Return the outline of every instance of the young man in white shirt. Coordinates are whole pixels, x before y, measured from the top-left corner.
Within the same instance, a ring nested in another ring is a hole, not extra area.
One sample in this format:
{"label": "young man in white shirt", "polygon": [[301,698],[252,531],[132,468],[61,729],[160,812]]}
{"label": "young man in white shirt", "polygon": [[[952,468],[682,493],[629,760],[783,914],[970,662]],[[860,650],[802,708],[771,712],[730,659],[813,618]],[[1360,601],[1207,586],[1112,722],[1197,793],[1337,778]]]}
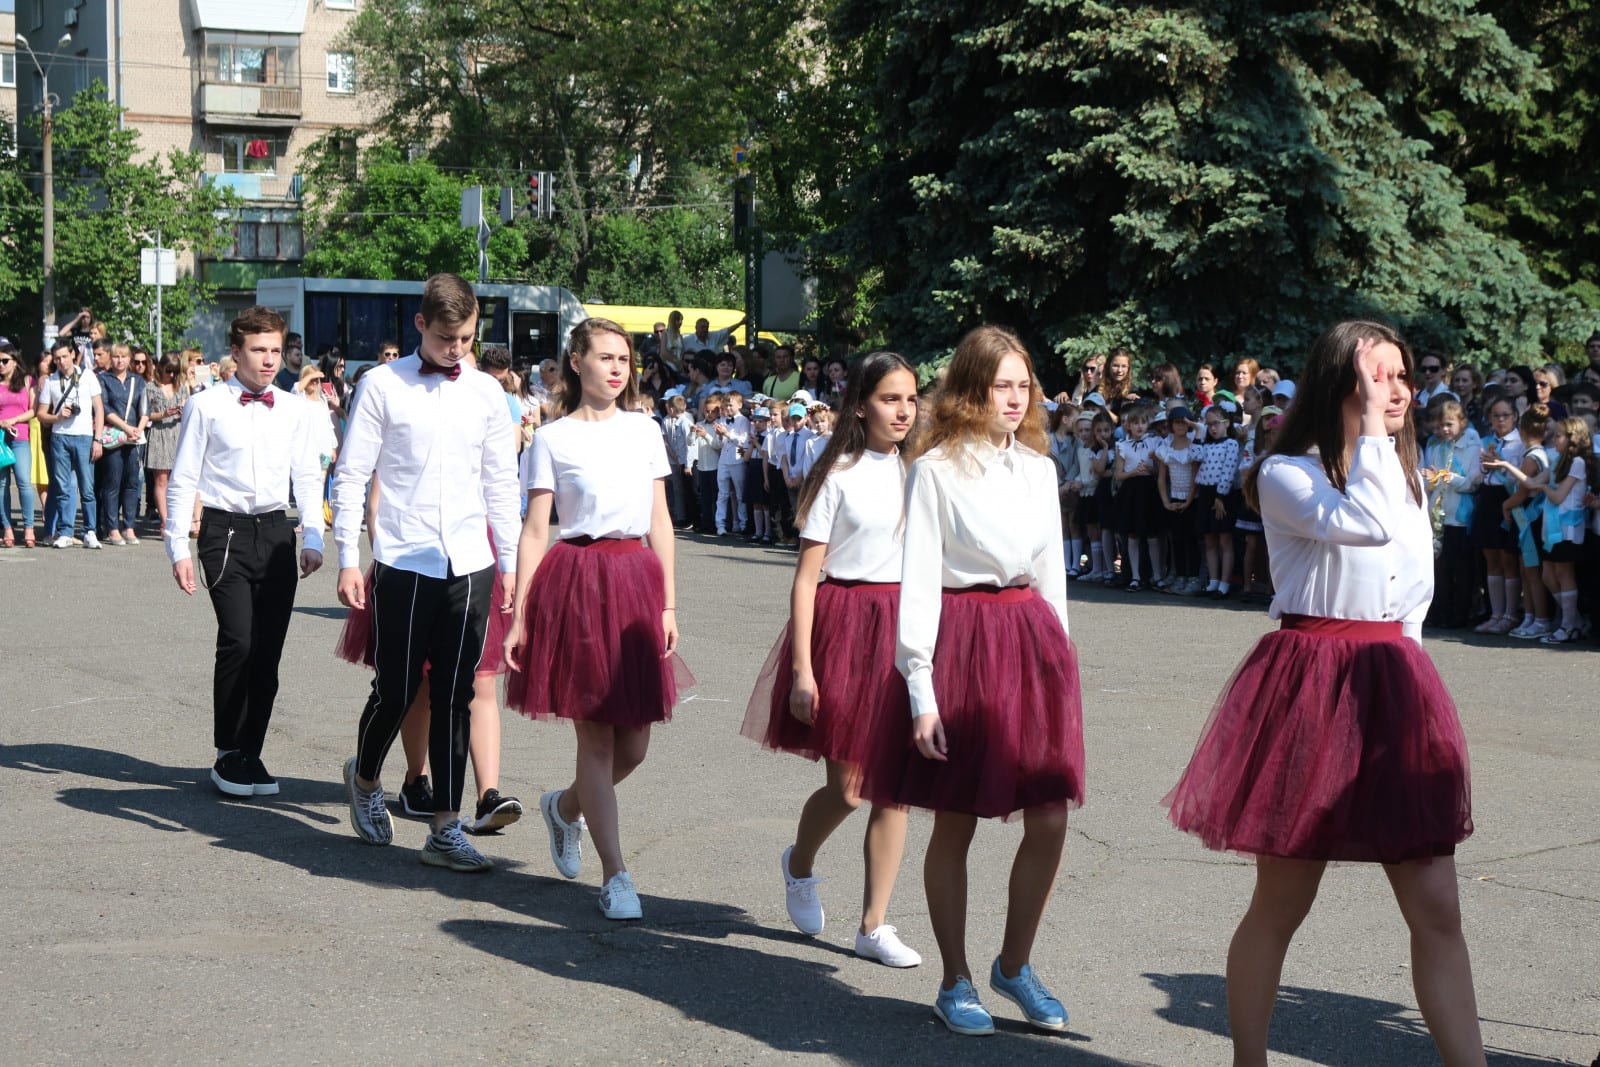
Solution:
{"label": "young man in white shirt", "polygon": [[210,778],[222,794],[240,797],[278,794],[280,788],[260,758],[278,688],[278,669],[297,589],[294,521],[286,515],[292,484],[305,543],[297,558],[300,579],[321,568],[323,547],[322,476],[312,419],[327,417],[296,396],[272,385],[282,357],[285,322],[274,310],[259,306],[248,309],[230,324],[230,355],[237,367],[234,378],[193,396],[184,408],[176,455],[167,488],[167,522],[162,532],[176,583],[189,596],[199,585],[189,543],[189,525],[197,497],[202,507],[197,552],[218,625],[213,688],[215,762]]}
{"label": "young man in white shirt", "polygon": [[76,365],[80,356],[70,339],[58,338],[51,347],[55,371],[41,387],[35,413],[43,425],[51,428],[50,451],[51,507],[47,516],[45,535],[54,548],[73,548],[74,525],[81,493],[85,523],[83,545],[87,549],[101,549],[96,532],[97,521],[94,466],[103,453],[99,438],[104,426],[104,411],[97,375]]}
{"label": "young man in white shirt", "polygon": [[[356,754],[344,765],[353,828],[368,844],[387,845],[394,836],[379,779],[383,763],[421,683],[423,663],[429,664],[431,704],[429,763],[436,783],[433,827],[420,858],[429,864],[461,871],[485,871],[493,865],[467,841],[459,815],[468,749],[474,679],[491,610],[510,610],[521,524],[514,428],[500,383],[466,364],[476,334],[478,307],[471,285],[453,274],[429,277],[415,323],[422,338],[417,352],[364,374],[334,481],[334,534],[339,552],[338,596],[347,607],[362,608],[372,598],[374,665],[373,687],[359,722]],[[374,562],[370,595],[360,568],[359,540],[368,483],[376,474],[379,500],[370,532]],[[496,564],[505,578],[506,603],[490,604]],[[488,533],[492,527],[497,552],[492,553]]]}

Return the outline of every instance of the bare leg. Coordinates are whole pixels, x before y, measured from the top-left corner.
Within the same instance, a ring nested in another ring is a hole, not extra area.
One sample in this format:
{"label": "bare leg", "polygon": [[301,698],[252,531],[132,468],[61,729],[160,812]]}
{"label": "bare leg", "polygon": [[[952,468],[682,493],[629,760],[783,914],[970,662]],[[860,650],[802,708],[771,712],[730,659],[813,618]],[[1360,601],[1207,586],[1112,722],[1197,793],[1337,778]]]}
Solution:
{"label": "bare leg", "polygon": [[489,789],[497,789],[500,770],[501,740],[501,721],[495,674],[480,673],[475,676],[473,697],[469,706],[471,719],[469,741],[469,752],[479,801]]}
{"label": "bare leg", "polygon": [[870,812],[864,841],[865,877],[863,911],[860,931],[867,935],[886,922],[887,911],[902,859],[907,822],[906,811],[873,805]]}
{"label": "bare leg", "polygon": [[1002,974],[1007,977],[1017,977],[1023,965],[1030,963],[1031,951],[1061,861],[1068,821],[1068,811],[1064,804],[1025,809],[1023,838],[1015,855],[1010,879],[1005,932],[999,957]]}
{"label": "bare leg", "polygon": [[154,491],[158,512],[163,528],[165,528],[167,517],[167,489],[170,476],[170,471],[156,471],[154,477]]}
{"label": "bare leg", "polygon": [[1257,858],[1257,880],[1252,900],[1230,944],[1227,965],[1227,1000],[1235,1067],[1266,1067],[1268,1031],[1281,977],[1282,966],[1290,941],[1312,905],[1326,863],[1262,857]]}
{"label": "bare leg", "polygon": [[575,781],[558,799],[557,808],[562,820],[571,823],[582,814],[601,860],[604,882],[626,869],[620,847],[619,821],[615,787],[643,762],[648,748],[650,726],[633,728],[617,727],[608,724],[576,721],[577,745],[577,763]]}
{"label": "bare leg", "polygon": [[400,731],[401,741],[406,761],[405,784],[409,784],[427,771],[427,758],[431,718],[429,677],[424,673],[418,692],[403,718]]}
{"label": "bare leg", "polygon": [[941,812],[936,815],[925,858],[924,875],[930,922],[939,948],[943,965],[942,988],[951,989],[959,977],[973,977],[966,958],[965,935],[967,907],[967,856],[977,823],[976,816],[951,812]]}
{"label": "bare leg", "polygon": [[1438,857],[1429,862],[1414,862],[1384,866],[1410,933],[1413,980],[1420,1010],[1435,1041],[1445,1067],[1482,1067],[1485,1061],[1468,950],[1462,930],[1454,857]]}
{"label": "bare leg", "polygon": [[811,794],[803,806],[789,862],[789,873],[796,878],[812,877],[816,857],[822,846],[836,829],[856,810],[860,802],[851,779],[856,772],[849,765],[828,759],[826,763],[826,782]]}

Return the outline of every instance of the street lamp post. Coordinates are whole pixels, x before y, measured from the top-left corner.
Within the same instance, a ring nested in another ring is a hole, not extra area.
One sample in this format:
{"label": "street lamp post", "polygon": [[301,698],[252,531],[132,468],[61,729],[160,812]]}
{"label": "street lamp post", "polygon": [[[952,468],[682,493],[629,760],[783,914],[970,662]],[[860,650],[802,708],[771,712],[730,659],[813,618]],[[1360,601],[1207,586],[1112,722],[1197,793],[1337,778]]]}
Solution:
{"label": "street lamp post", "polygon": [[[43,212],[42,236],[43,252],[43,325],[44,343],[46,347],[52,344],[58,332],[55,303],[54,252],[53,129],[53,100],[49,89],[47,67],[43,66],[24,35],[15,34],[15,43],[27,52],[41,78],[42,94],[42,190]],[[73,38],[68,32],[57,43],[58,49],[69,45]]]}

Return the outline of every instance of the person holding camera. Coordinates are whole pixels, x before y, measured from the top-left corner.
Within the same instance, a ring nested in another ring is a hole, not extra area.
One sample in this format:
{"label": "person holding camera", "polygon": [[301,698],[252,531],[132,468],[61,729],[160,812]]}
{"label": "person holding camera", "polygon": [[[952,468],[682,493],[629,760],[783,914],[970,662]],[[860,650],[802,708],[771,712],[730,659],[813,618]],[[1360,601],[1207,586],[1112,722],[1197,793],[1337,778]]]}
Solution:
{"label": "person holding camera", "polygon": [[46,538],[56,548],[74,547],[73,533],[80,493],[83,501],[84,521],[83,548],[97,550],[102,547],[96,534],[96,504],[93,463],[102,457],[99,436],[104,427],[104,412],[98,378],[78,367],[78,351],[70,340],[59,337],[50,348],[55,371],[40,389],[36,413],[42,425],[51,428],[50,464],[52,481],[56,484],[52,510],[46,524]]}

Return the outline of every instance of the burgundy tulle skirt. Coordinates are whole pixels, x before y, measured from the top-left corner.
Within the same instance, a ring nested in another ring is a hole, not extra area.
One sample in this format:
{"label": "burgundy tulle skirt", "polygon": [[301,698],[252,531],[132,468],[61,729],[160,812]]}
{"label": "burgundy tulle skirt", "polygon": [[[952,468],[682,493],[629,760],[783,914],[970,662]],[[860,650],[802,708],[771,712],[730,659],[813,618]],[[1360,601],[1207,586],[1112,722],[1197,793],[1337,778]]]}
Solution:
{"label": "burgundy tulle skirt", "polygon": [[[335,647],[335,656],[348,662],[373,668],[372,627],[372,569],[370,565],[366,577],[366,606],[359,609],[350,609]],[[505,672],[503,646],[510,615],[501,610],[505,595],[503,576],[496,567],[483,651],[475,674],[500,674]]]}
{"label": "burgundy tulle skirt", "polygon": [[807,726],[792,716],[789,707],[793,676],[790,626],[786,626],[764,664],[748,704],[741,733],[771,749],[798,754],[813,760],[822,758],[857,765],[864,762],[874,740],[886,736],[882,721],[888,715],[896,725],[904,726],[907,713],[904,680],[895,666],[899,589],[898,583],[841,582],[827,579],[817,587],[812,632],[812,661],[818,694],[813,725]]}
{"label": "burgundy tulle skirt", "polygon": [[1076,651],[1049,605],[1031,588],[944,590],[932,679],[948,746],[947,763],[923,758],[911,740],[910,698],[901,690],[897,715],[885,715],[884,736],[875,741],[863,770],[862,795],[876,803],[973,814],[980,817],[1005,817],[1031,807],[1059,804],[1079,807],[1086,796],[1080,681]]}
{"label": "burgundy tulle skirt", "polygon": [[693,685],[695,681],[676,654],[666,654],[663,634],[664,580],[657,556],[638,539],[603,539],[574,538],[559,541],[550,548],[533,575],[524,609],[524,635],[519,670],[508,672],[506,703],[531,718],[564,718],[636,727],[669,719],[680,689]]}
{"label": "burgundy tulle skirt", "polygon": [[1402,636],[1401,624],[1284,616],[1281,629],[1263,637],[1240,666],[1213,711],[1186,771],[1166,799],[1172,822],[1213,849],[1305,860],[1398,862],[1450,854],[1472,831],[1468,755],[1456,709],[1431,660],[1417,643]]}

